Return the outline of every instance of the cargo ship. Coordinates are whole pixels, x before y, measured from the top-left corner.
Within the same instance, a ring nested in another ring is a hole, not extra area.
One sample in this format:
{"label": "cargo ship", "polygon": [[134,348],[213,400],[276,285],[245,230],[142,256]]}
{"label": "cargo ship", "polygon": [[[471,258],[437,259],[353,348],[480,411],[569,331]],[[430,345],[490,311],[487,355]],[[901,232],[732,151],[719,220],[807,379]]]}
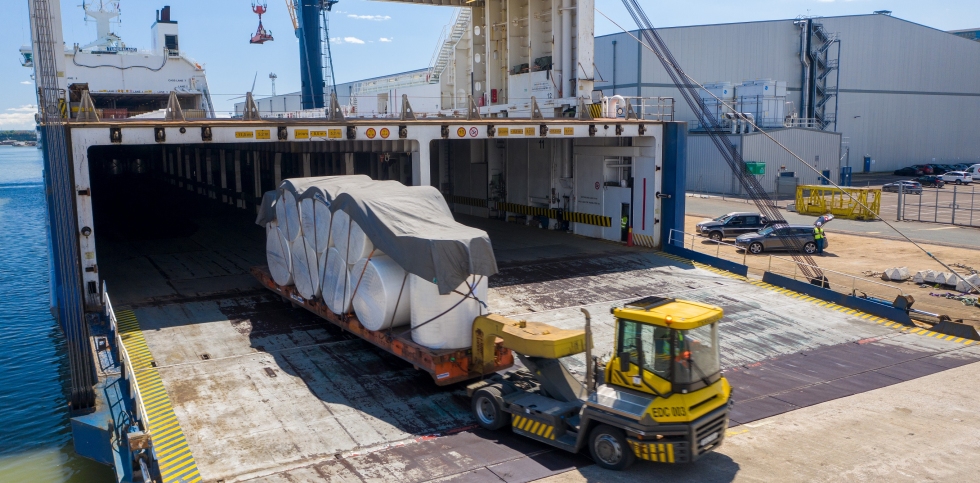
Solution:
{"label": "cargo ship", "polygon": [[[591,98],[590,72],[561,83],[562,94],[544,102],[512,92],[492,113],[464,94],[470,109],[443,116],[416,117],[409,95],[401,97],[397,116],[349,118],[333,105],[319,117],[263,118],[250,98],[240,120],[188,116],[177,88],[167,94],[162,118],[107,118],[91,89],[79,91],[78,110],[69,117],[61,50],[59,16],[49,0],[31,0],[32,58],[38,84],[50,234],[52,307],[64,332],[72,376],[68,404],[76,452],[113,468],[118,481],[243,481],[392,480],[529,481],[590,464],[589,454],[631,451],[635,458],[658,463],[689,462],[720,447],[726,425],[744,424],[825,400],[865,391],[978,360],[961,338],[927,337],[900,329],[912,324],[906,313],[768,272],[763,281],[746,278],[747,267],[685,249],[686,123],[674,121],[672,109],[653,118],[636,116],[631,107],[605,110]],[[437,191],[456,222],[487,233],[497,266],[487,285],[484,340],[474,336],[469,347],[440,349],[424,346],[408,334],[367,329],[357,319],[329,309],[322,298],[304,297],[294,283],[276,283],[269,270],[267,229],[256,223],[268,192],[277,192],[286,180],[353,175]],[[592,64],[592,1],[552,1],[507,11],[498,0],[472,6],[472,36],[484,52],[457,52],[487,60],[487,49],[528,38],[527,19],[563,18],[576,48],[560,49],[538,35],[534,59],[518,51],[493,58],[512,63],[497,83],[554,75],[544,61],[532,73],[527,65],[557,49],[584,70]],[[682,382],[691,405],[663,408],[639,372],[645,350],[624,350],[625,329],[645,320],[655,330],[718,330],[718,345],[703,353],[732,385],[728,392],[718,373]],[[527,360],[548,371],[541,358],[562,359],[564,387],[528,371],[495,375],[531,351],[519,342],[532,337],[556,343],[551,353]],[[609,432],[574,438],[555,424],[568,415],[577,428],[576,406],[592,418],[631,418],[626,442]],[[605,372],[619,381],[588,394],[559,394],[594,375],[587,348],[595,346],[598,360],[619,360]],[[675,329],[657,307],[696,315]],[[496,407],[493,393],[505,389],[523,398]],[[500,27],[508,14],[526,25],[512,31]],[[880,377],[854,379],[838,387],[829,383],[876,371]],[[197,84],[201,110],[207,111],[206,84]],[[157,25],[174,28],[162,10]],[[509,417],[484,418],[497,407]]]}
{"label": "cargo ship", "polygon": [[[166,6],[157,11],[156,17],[150,28],[150,48],[141,48],[128,45],[112,28],[121,17],[120,0],[99,0],[95,2],[81,2],[85,20],[95,24],[96,38],[84,44],[76,43],[69,45],[62,40],[60,8],[53,8],[52,33],[64,46],[62,55],[57,59],[59,76],[65,90],[59,101],[59,109],[64,109],[64,117],[77,116],[82,91],[88,91],[101,119],[124,119],[132,117],[163,117],[162,111],[166,106],[171,92],[176,92],[185,116],[192,118],[214,117],[214,108],[204,67],[181,50],[178,23],[171,15],[171,8]],[[33,46],[23,46],[20,50],[22,66],[33,69],[35,52]]]}

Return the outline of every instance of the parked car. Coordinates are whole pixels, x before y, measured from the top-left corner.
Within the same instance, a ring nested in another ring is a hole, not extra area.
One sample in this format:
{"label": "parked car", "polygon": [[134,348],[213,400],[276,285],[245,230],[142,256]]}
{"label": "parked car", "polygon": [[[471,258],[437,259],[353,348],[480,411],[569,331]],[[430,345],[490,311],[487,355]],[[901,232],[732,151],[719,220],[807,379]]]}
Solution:
{"label": "parked car", "polygon": [[882,191],[887,192],[899,192],[899,186],[904,184],[904,188],[902,191],[906,194],[922,194],[922,186],[919,182],[910,180],[908,181],[899,181],[882,185]]}
{"label": "parked car", "polygon": [[767,219],[758,213],[748,212],[732,212],[711,220],[707,220],[697,224],[697,229],[698,233],[715,241],[720,241],[725,238],[733,238],[746,233],[752,233],[764,228],[767,224]]}
{"label": "parked car", "polygon": [[933,175],[939,175],[951,171],[955,170],[951,165],[941,164],[933,165]]}
{"label": "parked car", "polygon": [[917,176],[920,171],[915,168],[911,167],[902,168],[895,170],[893,174],[899,176]]}
{"label": "parked car", "polygon": [[970,173],[962,171],[952,171],[942,175],[942,179],[949,184],[951,182],[957,184],[968,184],[972,182],[973,178]]}
{"label": "parked car", "polygon": [[970,175],[975,177],[979,175],[980,175],[980,164],[974,164],[962,170],[960,170],[972,174]]}
{"label": "parked car", "polygon": [[931,166],[929,165],[914,165],[911,167],[917,170],[916,175],[931,174],[933,174],[933,170]]}
{"label": "parked car", "polygon": [[933,175],[924,175],[917,178],[916,181],[920,183],[922,186],[942,188],[945,184],[945,182],[941,176]]}
{"label": "parked car", "polygon": [[737,248],[744,249],[753,254],[760,254],[766,251],[787,250],[794,250],[797,245],[807,254],[814,254],[817,250],[816,242],[814,238],[814,227],[807,225],[789,225],[780,227],[767,227],[755,233],[742,235],[736,238],[735,244]]}

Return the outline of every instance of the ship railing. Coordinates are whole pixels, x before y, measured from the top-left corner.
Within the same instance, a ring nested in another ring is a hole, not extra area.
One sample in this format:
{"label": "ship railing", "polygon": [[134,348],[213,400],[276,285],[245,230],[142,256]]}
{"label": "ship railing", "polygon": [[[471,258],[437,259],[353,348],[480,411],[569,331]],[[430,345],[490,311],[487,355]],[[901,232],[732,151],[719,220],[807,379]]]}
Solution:
{"label": "ship railing", "polygon": [[118,327],[118,322],[108,292],[106,283],[103,281],[102,294],[102,300],[106,317],[110,324],[115,343],[118,353],[122,372],[121,376],[129,383],[130,393],[133,398],[137,413],[140,428],[145,432],[148,428],[148,417],[139,385],[135,375],[131,357],[122,340],[122,337]]}

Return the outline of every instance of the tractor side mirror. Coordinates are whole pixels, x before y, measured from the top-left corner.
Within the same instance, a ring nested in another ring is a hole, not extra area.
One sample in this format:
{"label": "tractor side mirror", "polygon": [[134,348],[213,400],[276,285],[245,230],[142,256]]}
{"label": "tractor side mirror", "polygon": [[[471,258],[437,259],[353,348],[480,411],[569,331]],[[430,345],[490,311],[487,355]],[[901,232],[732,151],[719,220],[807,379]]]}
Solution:
{"label": "tractor side mirror", "polygon": [[628,372],[630,368],[631,363],[630,354],[629,352],[623,352],[619,354],[620,372]]}

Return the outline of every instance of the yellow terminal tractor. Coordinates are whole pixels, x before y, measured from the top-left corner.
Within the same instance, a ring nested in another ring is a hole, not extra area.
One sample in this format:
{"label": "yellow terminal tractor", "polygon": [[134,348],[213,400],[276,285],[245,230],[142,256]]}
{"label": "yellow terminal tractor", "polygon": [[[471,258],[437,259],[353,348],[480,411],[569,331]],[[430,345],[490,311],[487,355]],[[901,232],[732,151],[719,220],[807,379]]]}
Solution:
{"label": "yellow terminal tractor", "polygon": [[[515,321],[493,314],[475,319],[473,354],[477,367],[491,355],[496,337],[517,354],[525,369],[494,375],[467,387],[476,419],[482,427],[494,430],[510,425],[514,432],[571,452],[580,452],[585,445],[598,466],[619,471],[630,466],[637,459],[666,463],[690,463],[721,445],[727,428],[731,387],[721,374],[718,328],[723,309],[701,303],[649,296],[610,310],[615,317],[615,353],[603,370],[592,367],[590,317],[586,310],[586,330],[566,330],[535,322]],[[558,359],[585,352],[587,365],[585,384],[576,379]]]}

